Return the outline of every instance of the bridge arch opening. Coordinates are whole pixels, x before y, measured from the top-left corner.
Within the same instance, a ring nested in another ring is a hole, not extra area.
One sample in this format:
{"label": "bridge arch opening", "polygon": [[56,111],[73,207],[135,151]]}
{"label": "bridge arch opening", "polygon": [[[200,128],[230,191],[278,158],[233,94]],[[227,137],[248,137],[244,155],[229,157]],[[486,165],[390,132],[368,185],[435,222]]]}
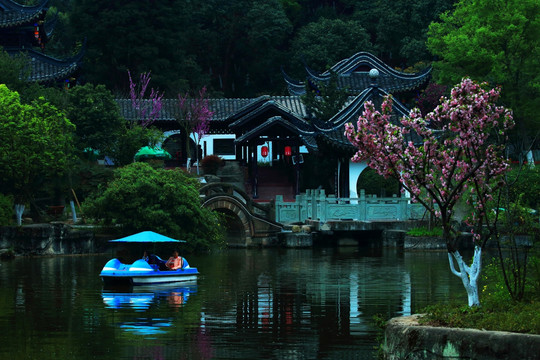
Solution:
{"label": "bridge arch opening", "polygon": [[224,220],[225,232],[225,238],[227,245],[245,245],[246,241],[246,231],[245,226],[241,218],[233,211],[229,209],[223,208],[217,208],[212,210],[221,214]]}

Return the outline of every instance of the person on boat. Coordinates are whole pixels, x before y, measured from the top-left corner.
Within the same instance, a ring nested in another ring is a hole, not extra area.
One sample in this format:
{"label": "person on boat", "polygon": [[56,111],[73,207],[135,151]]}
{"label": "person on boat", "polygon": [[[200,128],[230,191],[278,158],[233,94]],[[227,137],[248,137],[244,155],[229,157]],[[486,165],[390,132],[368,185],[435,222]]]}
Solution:
{"label": "person on boat", "polygon": [[150,259],[147,251],[145,250],[143,254],[142,259],[148,262],[149,262],[149,258]]}
{"label": "person on boat", "polygon": [[173,253],[173,256],[169,258],[165,265],[166,265],[167,268],[171,270],[181,269],[183,266],[183,259],[180,255],[179,257],[178,251],[175,250]]}

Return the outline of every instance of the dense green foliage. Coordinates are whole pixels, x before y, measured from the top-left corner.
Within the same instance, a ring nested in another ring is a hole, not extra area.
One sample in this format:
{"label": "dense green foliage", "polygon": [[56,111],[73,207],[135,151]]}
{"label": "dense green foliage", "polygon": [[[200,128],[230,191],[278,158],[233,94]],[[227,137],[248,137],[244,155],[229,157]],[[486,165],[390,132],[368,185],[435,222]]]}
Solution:
{"label": "dense green foliage", "polygon": [[65,172],[71,163],[73,126],[61,111],[41,97],[28,104],[22,104],[18,93],[11,91],[4,85],[0,85],[0,106],[3,110],[0,114],[0,136],[2,143],[0,150],[0,178],[2,191],[16,196],[18,201],[31,199],[33,195],[45,181],[56,178]]}
{"label": "dense green foliage", "polygon": [[0,83],[5,85],[9,88],[14,91],[20,92],[29,85],[23,80],[26,74],[23,70],[25,66],[27,59],[25,56],[21,55],[12,57],[6,52],[2,50],[0,53]]}
{"label": "dense green foliage", "polygon": [[360,175],[357,181],[357,193],[360,194],[360,190],[365,190],[365,195],[375,195],[378,197],[391,197],[394,195],[399,196],[400,194],[399,182],[395,179],[391,178],[385,178],[377,173],[372,168],[366,168]]}
{"label": "dense green foliage", "polygon": [[220,245],[223,238],[219,221],[216,214],[205,208],[201,207],[198,192],[199,183],[197,179],[189,177],[181,170],[174,170],[154,169],[149,164],[138,162],[126,166],[115,171],[114,178],[109,183],[93,196],[87,199],[85,203],[85,214],[96,219],[102,220],[107,224],[121,225],[122,231],[128,234],[148,230],[155,231],[174,238],[186,240],[190,249],[206,249],[216,245]]}
{"label": "dense green foliage", "polygon": [[453,11],[441,15],[441,20],[432,24],[429,28],[428,49],[440,59],[435,63],[436,77],[445,84],[455,83],[464,76],[502,86],[502,100],[507,107],[512,108],[521,140],[540,130],[540,117],[537,108],[537,99],[540,94],[540,75],[538,71],[540,54],[540,3],[536,0],[485,0],[475,1],[461,0]]}
{"label": "dense green foliage", "polygon": [[525,167],[513,169],[508,176],[508,181],[512,184],[509,188],[510,193],[509,196],[511,202],[516,202],[520,200],[522,206],[529,207],[533,209],[540,210],[540,166],[533,167],[523,166]]}
{"label": "dense green foliage", "polygon": [[11,221],[13,217],[13,207],[14,209],[13,198],[10,196],[5,195],[1,193],[0,193],[0,226],[10,225],[12,221]]}
{"label": "dense green foliage", "polygon": [[[372,51],[373,47],[370,42],[370,36],[359,21],[352,20],[328,19],[323,17],[317,21],[311,22],[300,29],[292,44],[292,51],[295,58],[303,59],[307,65],[315,70],[323,72],[341,60],[349,57],[359,51]],[[347,37],[342,35],[347,33]]]}
{"label": "dense green foliage", "polygon": [[425,46],[428,24],[442,12],[451,8],[453,0],[399,0],[390,2],[378,0],[355,1],[345,0],[332,1],[318,0],[272,0],[257,2],[245,0],[229,1],[176,0],[165,2],[112,2],[103,0],[57,1],[50,2],[59,12],[56,34],[47,47],[64,56],[66,49],[77,49],[86,38],[85,66],[82,70],[85,80],[97,84],[104,84],[111,90],[121,91],[127,88],[127,68],[134,73],[152,72],[153,85],[166,91],[168,97],[174,97],[177,93],[198,89],[206,85],[213,96],[221,94],[232,97],[286,92],[279,68],[283,65],[291,74],[301,79],[305,76],[301,57],[315,70],[322,71],[336,62],[360,51],[371,51],[393,66],[408,67],[419,61],[432,60]]}
{"label": "dense green foliage", "polygon": [[69,100],[67,115],[70,120],[76,127],[76,145],[79,151],[83,152],[90,149],[98,151],[101,155],[111,154],[114,142],[121,133],[125,131],[124,121],[120,116],[119,109],[111,93],[102,85],[85,84],[87,85],[77,86],[67,92]]}
{"label": "dense green foliage", "polygon": [[313,84],[309,83],[306,86],[306,94],[301,97],[302,102],[306,107],[309,118],[316,118],[323,121],[327,121],[340,111],[345,104],[349,96],[348,90],[338,88],[338,79],[336,74],[332,73],[330,80],[326,83]]}

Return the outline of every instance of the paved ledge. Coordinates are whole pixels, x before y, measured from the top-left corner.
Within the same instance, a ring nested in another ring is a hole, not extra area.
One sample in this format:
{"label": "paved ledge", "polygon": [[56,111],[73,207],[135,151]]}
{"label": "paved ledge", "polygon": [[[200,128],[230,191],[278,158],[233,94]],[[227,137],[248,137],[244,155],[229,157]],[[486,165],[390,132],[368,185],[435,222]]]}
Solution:
{"label": "paved ledge", "polygon": [[492,331],[485,331],[470,329],[449,328],[422,326],[418,324],[418,315],[406,316],[408,317],[393,318],[387,324],[383,349],[385,359],[390,360],[406,359],[411,360],[438,359],[470,359],[481,360],[512,359],[527,360],[540,359],[540,335],[534,335]]}

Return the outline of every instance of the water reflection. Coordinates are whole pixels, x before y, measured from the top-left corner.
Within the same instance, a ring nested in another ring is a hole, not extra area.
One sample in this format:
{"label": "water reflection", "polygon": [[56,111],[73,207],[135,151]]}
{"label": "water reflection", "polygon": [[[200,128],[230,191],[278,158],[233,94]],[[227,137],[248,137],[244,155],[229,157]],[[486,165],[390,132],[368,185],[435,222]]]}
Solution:
{"label": "water reflection", "polygon": [[125,322],[118,324],[119,328],[132,334],[145,336],[145,337],[153,335],[165,334],[167,333],[166,328],[173,326],[172,319],[154,319],[152,318],[148,319],[140,318],[135,321],[129,322]]}
{"label": "water reflection", "polygon": [[126,308],[131,308],[139,310],[149,309],[152,304],[156,304],[161,301],[166,301],[172,307],[179,307],[184,305],[187,301],[190,295],[197,293],[197,286],[196,282],[183,283],[180,287],[178,284],[168,285],[159,284],[153,285],[118,287],[105,287],[102,293],[102,299],[107,308],[115,309]]}
{"label": "water reflection", "polygon": [[447,300],[456,294],[465,298],[459,279],[450,273],[445,253],[407,253],[386,249],[356,248],[328,248],[299,250],[263,249],[233,250],[190,257],[190,262],[197,265],[202,274],[195,285],[172,287],[104,288],[98,273],[110,256],[64,257],[20,259],[0,264],[0,358],[21,359],[43,358],[70,359],[345,359],[372,359],[377,331],[372,319],[375,314],[390,316],[413,313],[427,304]]}

